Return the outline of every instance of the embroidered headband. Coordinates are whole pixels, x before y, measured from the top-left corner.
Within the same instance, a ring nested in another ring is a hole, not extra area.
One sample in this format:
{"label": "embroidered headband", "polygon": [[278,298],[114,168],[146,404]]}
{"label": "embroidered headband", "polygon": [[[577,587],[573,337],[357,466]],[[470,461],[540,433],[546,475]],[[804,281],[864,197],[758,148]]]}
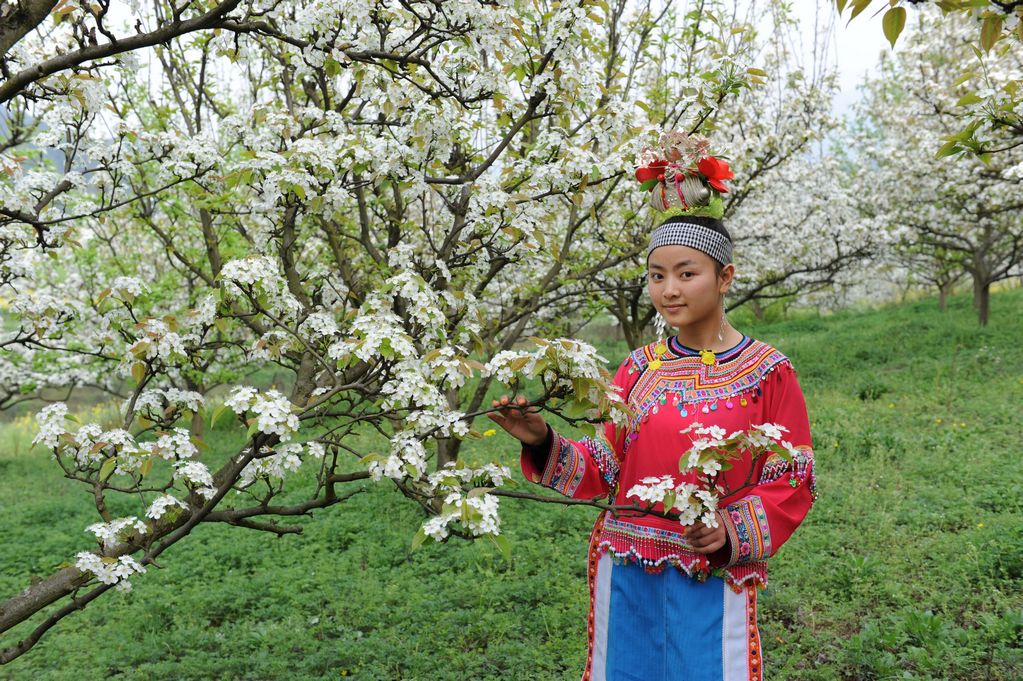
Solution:
{"label": "embroidered headband", "polygon": [[695,222],[686,221],[682,218],[672,218],[660,225],[652,234],[648,249],[648,257],[653,250],[661,246],[670,245],[688,246],[707,254],[722,265],[726,265],[732,262],[732,243],[725,235],[710,228]]}

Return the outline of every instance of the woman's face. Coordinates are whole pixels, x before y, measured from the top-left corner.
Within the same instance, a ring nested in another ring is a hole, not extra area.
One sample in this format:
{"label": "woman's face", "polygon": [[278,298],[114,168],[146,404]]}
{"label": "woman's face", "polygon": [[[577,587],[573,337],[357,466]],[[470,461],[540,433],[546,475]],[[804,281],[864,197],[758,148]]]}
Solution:
{"label": "woman's face", "polygon": [[721,301],[733,278],[734,267],[730,264],[722,268],[719,276],[716,261],[706,254],[691,247],[676,245],[655,248],[648,257],[648,290],[656,310],[665,318],[670,325],[677,328],[719,321],[721,313]]}

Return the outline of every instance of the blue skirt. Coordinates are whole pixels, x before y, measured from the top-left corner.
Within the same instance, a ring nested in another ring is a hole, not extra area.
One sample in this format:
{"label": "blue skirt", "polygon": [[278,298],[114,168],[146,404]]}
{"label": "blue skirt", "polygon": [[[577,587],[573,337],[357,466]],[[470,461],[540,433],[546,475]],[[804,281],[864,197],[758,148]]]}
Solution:
{"label": "blue skirt", "polygon": [[647,572],[642,566],[632,562],[616,562],[610,553],[596,553],[591,546],[590,577],[591,605],[589,624],[589,652],[583,681],[760,681],[762,677],[761,655],[756,617],[756,586],[748,585],[735,592],[721,578],[712,576],[702,583],[670,566],[657,573]]}

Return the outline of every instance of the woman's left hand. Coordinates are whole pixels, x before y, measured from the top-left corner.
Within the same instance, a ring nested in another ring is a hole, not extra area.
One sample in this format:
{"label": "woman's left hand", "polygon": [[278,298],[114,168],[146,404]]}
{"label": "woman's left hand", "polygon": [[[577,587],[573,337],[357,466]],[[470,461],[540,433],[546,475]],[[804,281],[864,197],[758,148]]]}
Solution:
{"label": "woman's left hand", "polygon": [[684,533],[691,547],[695,552],[703,554],[711,554],[725,546],[727,535],[720,512],[718,512],[718,528],[709,527],[702,522],[697,522],[687,528]]}

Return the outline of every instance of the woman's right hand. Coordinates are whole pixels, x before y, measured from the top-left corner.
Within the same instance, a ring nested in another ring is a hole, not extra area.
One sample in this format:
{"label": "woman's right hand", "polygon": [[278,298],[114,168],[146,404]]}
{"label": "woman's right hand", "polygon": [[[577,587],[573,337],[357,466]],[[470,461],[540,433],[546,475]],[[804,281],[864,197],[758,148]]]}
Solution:
{"label": "woman's right hand", "polygon": [[492,400],[492,407],[499,408],[497,412],[491,412],[486,415],[514,437],[518,439],[524,444],[530,446],[536,446],[541,444],[545,441],[547,434],[547,424],[536,407],[529,407],[527,399],[523,396],[517,396],[513,401],[506,394],[497,400]]}

